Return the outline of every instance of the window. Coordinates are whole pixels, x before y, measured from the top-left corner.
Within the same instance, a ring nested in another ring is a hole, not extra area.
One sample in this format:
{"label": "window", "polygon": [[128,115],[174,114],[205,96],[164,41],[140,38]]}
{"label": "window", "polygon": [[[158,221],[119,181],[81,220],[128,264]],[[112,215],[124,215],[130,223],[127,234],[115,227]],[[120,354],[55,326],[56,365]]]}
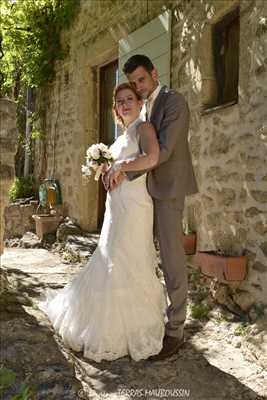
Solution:
{"label": "window", "polygon": [[235,10],[228,14],[219,22],[214,25],[213,30],[213,49],[215,73],[217,88],[217,105],[221,105],[226,103],[238,101],[238,84],[239,62],[239,33],[240,27],[239,12],[239,8],[236,8]]}
{"label": "window", "polygon": [[239,7],[235,7],[221,16],[215,16],[206,27],[202,39],[201,65],[202,83],[202,87],[201,91],[202,95],[203,113],[208,112],[215,108],[234,104],[238,102],[239,59],[239,44],[240,26]]}

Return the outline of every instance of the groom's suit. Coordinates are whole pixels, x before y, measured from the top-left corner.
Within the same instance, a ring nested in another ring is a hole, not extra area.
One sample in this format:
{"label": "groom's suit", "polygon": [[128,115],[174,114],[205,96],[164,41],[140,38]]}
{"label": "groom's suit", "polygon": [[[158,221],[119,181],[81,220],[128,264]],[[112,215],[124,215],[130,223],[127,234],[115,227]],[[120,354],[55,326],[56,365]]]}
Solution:
{"label": "groom's suit", "polygon": [[[168,321],[166,328],[166,335],[182,338],[183,334],[183,328],[186,315],[187,285],[187,275],[183,245],[182,216],[185,196],[196,193],[197,189],[188,142],[189,116],[189,109],[184,97],[176,91],[163,86],[155,100],[151,113],[150,121],[155,128],[160,146],[159,162],[155,168],[147,173],[147,186],[154,203],[154,218],[155,232],[159,242],[164,276],[168,293],[171,303],[168,309]],[[133,179],[140,175],[136,173],[127,173],[128,179]]]}

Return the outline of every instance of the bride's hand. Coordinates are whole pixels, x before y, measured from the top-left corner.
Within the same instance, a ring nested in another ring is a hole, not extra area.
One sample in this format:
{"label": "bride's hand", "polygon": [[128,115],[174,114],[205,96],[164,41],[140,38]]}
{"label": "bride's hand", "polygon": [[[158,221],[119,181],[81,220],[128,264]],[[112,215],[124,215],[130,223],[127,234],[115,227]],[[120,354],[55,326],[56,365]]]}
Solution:
{"label": "bride's hand", "polygon": [[111,182],[110,183],[109,189],[107,190],[111,191],[113,190],[123,182],[126,178],[124,173],[122,172],[120,172],[120,173],[116,179],[117,180],[115,180]]}
{"label": "bride's hand", "polygon": [[121,174],[120,169],[111,168],[107,175],[108,175],[108,183],[110,188],[111,188],[115,185],[117,184],[118,179],[120,175]]}
{"label": "bride's hand", "polygon": [[110,190],[109,189],[109,181],[108,172],[111,168],[111,166],[107,163],[106,162],[103,164],[102,173],[102,182],[106,191]]}
{"label": "bride's hand", "polygon": [[110,190],[109,189],[108,173],[107,175],[107,173],[103,173],[102,176],[102,182],[106,191]]}
{"label": "bride's hand", "polygon": [[121,183],[123,179],[121,179],[123,174],[121,173],[121,169],[122,161],[116,161],[108,171],[107,176],[108,174],[108,182],[109,190],[112,190]]}

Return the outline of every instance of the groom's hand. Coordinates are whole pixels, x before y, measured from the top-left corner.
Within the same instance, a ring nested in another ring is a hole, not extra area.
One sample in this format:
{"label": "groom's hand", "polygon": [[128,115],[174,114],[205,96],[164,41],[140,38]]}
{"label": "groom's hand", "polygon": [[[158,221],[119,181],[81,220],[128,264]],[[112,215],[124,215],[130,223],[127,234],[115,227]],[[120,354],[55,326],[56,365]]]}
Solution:
{"label": "groom's hand", "polygon": [[114,173],[109,176],[109,189],[107,190],[111,191],[113,190],[121,184],[126,178],[125,174],[122,172],[118,172],[120,173]]}

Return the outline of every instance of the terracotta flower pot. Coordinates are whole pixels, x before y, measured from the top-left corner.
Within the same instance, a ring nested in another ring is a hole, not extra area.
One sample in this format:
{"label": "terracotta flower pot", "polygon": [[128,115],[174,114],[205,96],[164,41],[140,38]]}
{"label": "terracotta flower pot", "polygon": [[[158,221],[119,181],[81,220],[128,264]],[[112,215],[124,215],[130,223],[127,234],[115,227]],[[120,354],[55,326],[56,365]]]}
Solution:
{"label": "terracotta flower pot", "polygon": [[247,258],[245,255],[241,256],[227,256],[219,255],[214,252],[198,252],[197,257],[201,267],[201,272],[205,275],[212,277],[216,277],[220,281],[241,281],[245,279],[247,271]]}
{"label": "terracotta flower pot", "polygon": [[186,256],[187,255],[192,255],[196,253],[196,242],[197,238],[196,237],[196,233],[193,233],[189,234],[184,234],[183,239],[183,244]]}

